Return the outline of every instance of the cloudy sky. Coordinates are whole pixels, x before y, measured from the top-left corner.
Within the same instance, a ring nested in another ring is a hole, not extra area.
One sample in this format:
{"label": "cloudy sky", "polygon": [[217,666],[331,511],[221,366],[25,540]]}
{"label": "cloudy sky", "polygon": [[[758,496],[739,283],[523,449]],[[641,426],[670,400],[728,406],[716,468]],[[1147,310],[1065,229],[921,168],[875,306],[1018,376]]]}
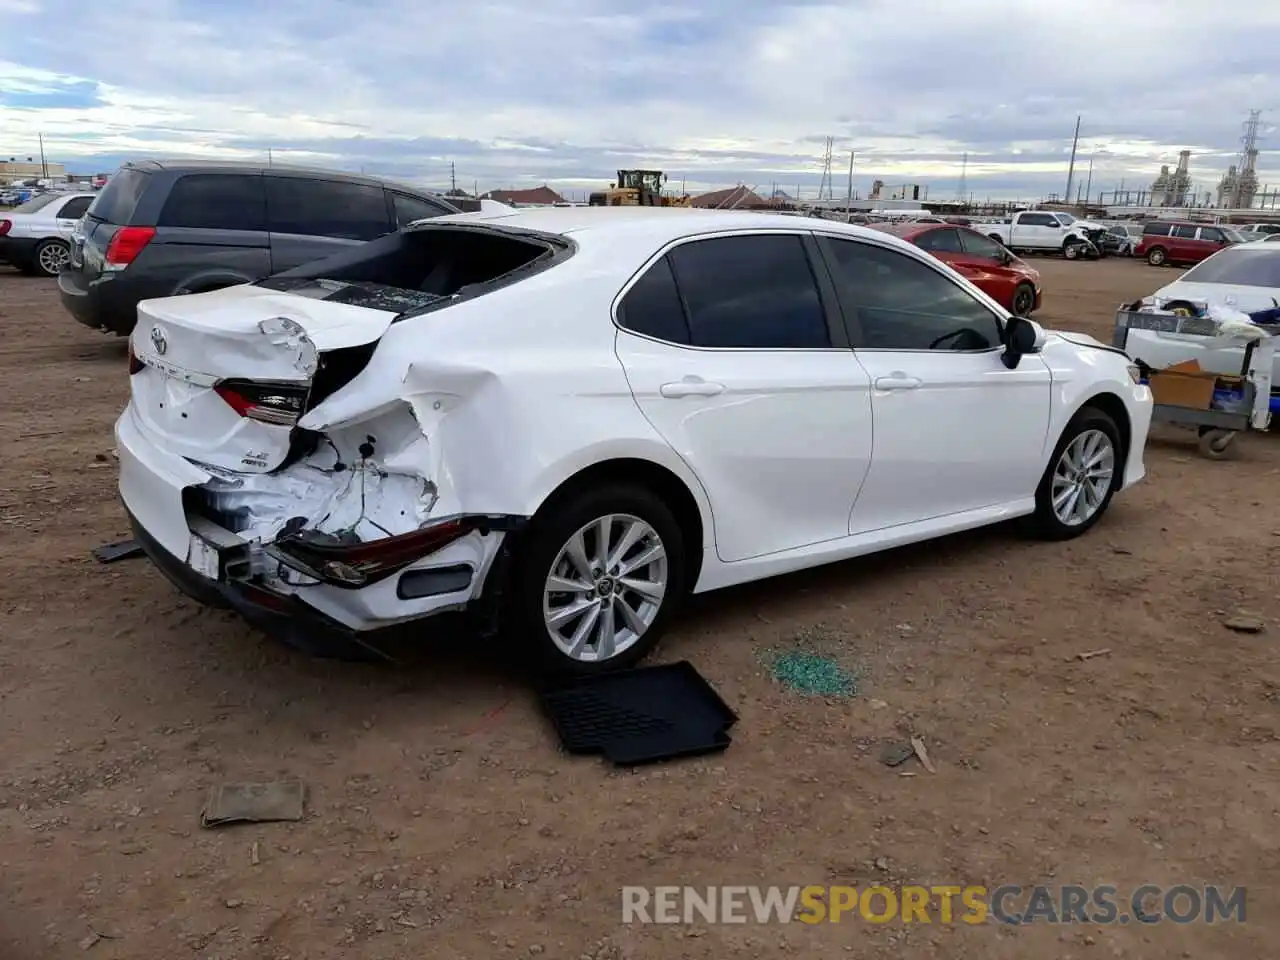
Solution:
{"label": "cloudy sky", "polygon": [[[856,154],[855,187],[864,192],[871,178],[927,185],[932,198],[954,198],[965,152],[969,190],[979,197],[1035,199],[1064,189],[1072,125],[1083,114],[1080,177],[1093,156],[1092,191],[1147,187],[1158,167],[1189,147],[1196,188],[1209,191],[1237,151],[1248,110],[1264,109],[1264,147],[1280,148],[1280,14],[1280,3],[1173,0],[854,0],[826,3],[780,0],[659,0],[640,4],[609,0],[470,0],[110,0],[0,0],[0,154],[31,156],[43,131],[47,155],[78,172],[100,172],[142,155],[253,158],[343,167],[447,187],[453,162],[460,187],[487,189],[548,183],[572,196],[609,180],[618,167],[659,167],[692,190],[737,184],[815,194],[826,136],[835,137],[837,193],[845,190],[850,150]],[[1280,153],[1263,151],[1259,180],[1280,187]]]}

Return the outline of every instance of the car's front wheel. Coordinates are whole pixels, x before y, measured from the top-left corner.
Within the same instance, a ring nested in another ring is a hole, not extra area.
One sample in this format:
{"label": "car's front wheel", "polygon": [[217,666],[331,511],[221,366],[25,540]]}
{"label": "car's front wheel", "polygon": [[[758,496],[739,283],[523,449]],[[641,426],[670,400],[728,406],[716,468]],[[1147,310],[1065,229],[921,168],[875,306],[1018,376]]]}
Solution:
{"label": "car's front wheel", "polygon": [[1118,427],[1110,416],[1095,407],[1085,407],[1070,422],[1058,442],[1036,493],[1036,511],[1029,519],[1031,532],[1044,539],[1065,540],[1081,535],[1097,523],[1108,508],[1118,484],[1124,454]]}
{"label": "car's front wheel", "polygon": [[1030,283],[1021,283],[1015,288],[1011,303],[1013,315],[1021,317],[1029,317],[1035,307],[1035,289]]}
{"label": "car's front wheel", "polygon": [[32,257],[32,263],[34,270],[37,274],[48,277],[56,277],[69,260],[69,248],[63,241],[50,239],[44,241],[37,246]]}
{"label": "car's front wheel", "polygon": [[654,648],[685,588],[685,548],[679,525],[668,507],[652,492],[640,486],[612,485],[579,493],[552,504],[535,518],[517,550],[507,627],[513,643],[531,656],[539,672],[555,674],[591,674],[635,665]]}

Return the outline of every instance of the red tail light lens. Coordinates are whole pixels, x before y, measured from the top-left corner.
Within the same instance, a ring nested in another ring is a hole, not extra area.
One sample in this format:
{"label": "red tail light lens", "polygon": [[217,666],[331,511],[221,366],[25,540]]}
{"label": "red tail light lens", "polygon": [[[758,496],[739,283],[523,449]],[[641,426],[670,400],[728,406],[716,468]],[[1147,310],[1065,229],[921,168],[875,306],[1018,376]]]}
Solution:
{"label": "red tail light lens", "polygon": [[294,558],[336,585],[358,588],[385,577],[423,557],[438,551],[482,526],[480,519],[460,517],[444,520],[413,532],[355,544],[319,543],[302,539],[306,534],[281,537],[276,543],[276,549]]}
{"label": "red tail light lens", "polygon": [[125,267],[132,263],[153,238],[156,230],[150,227],[122,227],[112,236],[105,253],[105,260],[108,264],[119,267]]}
{"label": "red tail light lens", "polygon": [[240,416],[264,423],[287,426],[293,426],[301,416],[305,406],[309,387],[297,384],[277,384],[240,380],[224,380],[214,387],[215,392]]}
{"label": "red tail light lens", "polygon": [[0,219],[0,236],[4,236],[8,234],[12,227],[12,222],[7,219]]}

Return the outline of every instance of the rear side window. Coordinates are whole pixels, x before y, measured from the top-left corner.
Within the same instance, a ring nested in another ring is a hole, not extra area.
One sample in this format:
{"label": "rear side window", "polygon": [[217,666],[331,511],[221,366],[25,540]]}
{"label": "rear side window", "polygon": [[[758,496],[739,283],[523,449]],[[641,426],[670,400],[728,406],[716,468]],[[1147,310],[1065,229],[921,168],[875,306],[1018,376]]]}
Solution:
{"label": "rear side window", "polygon": [[266,231],[265,200],[261,175],[243,174],[187,174],[175,182],[158,218],[157,226],[206,229],[211,230]]}
{"label": "rear side window", "polygon": [[830,347],[829,331],[817,286],[801,236],[791,234],[724,237],[690,242],[675,248],[669,255],[676,282],[686,307],[692,345],[704,347],[773,349]]}
{"label": "rear side window", "polygon": [[146,188],[149,178],[148,174],[133,168],[121,168],[110,179],[97,195],[88,210],[88,215],[98,220],[118,225],[125,225],[129,224],[137,204]]}
{"label": "rear side window", "polygon": [[271,231],[279,233],[367,241],[384,235],[396,229],[389,217],[385,195],[381,187],[343,181],[333,181],[295,177],[267,176],[267,204]]}
{"label": "rear side window", "polygon": [[441,207],[424,200],[397,193],[392,193],[393,207],[395,213],[396,225],[401,227],[415,221],[444,215],[447,211]]}
{"label": "rear side window", "polygon": [[1195,239],[1197,228],[1189,225],[1175,225],[1172,231],[1172,235],[1177,238],[1186,239]]}
{"label": "rear side window", "polygon": [[1167,223],[1159,223],[1151,222],[1144,225],[1143,230],[1143,235],[1148,236],[1168,236],[1170,232],[1170,225]]}
{"label": "rear side window", "polygon": [[636,333],[677,344],[690,344],[690,335],[683,307],[668,258],[664,256],[656,263],[633,285],[619,306],[618,317],[621,326]]}
{"label": "rear side window", "polygon": [[78,219],[84,215],[93,199],[93,197],[84,196],[82,197],[75,197],[65,202],[57,213],[57,218],[68,219]]}

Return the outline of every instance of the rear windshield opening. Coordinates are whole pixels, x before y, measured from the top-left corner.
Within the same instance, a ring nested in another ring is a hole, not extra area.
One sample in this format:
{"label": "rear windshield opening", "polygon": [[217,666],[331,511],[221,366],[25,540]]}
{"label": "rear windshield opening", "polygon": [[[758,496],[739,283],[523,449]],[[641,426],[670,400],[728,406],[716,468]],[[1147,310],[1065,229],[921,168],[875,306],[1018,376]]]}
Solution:
{"label": "rear windshield opening", "polygon": [[534,235],[516,236],[496,230],[451,228],[445,226],[404,231],[363,245],[355,250],[289,270],[260,282],[261,286],[325,300],[355,303],[372,308],[408,312],[479,285],[494,283],[523,268],[545,260],[549,262],[558,250],[555,245]]}

